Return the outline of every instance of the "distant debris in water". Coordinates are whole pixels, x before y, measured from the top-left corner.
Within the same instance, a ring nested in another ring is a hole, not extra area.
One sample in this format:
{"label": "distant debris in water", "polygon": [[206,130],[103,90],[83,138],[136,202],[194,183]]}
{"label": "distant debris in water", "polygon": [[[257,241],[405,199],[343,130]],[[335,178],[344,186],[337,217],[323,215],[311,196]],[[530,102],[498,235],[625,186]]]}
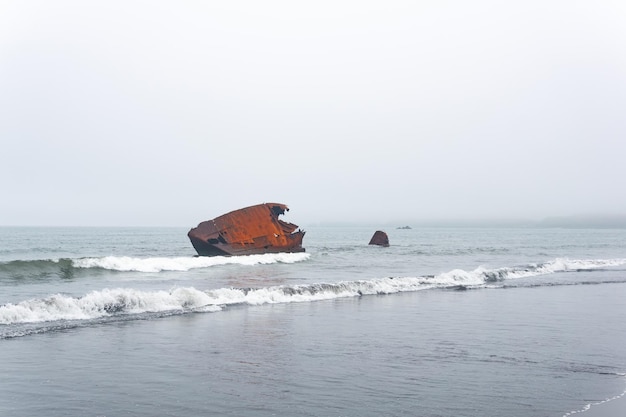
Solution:
{"label": "distant debris in water", "polygon": [[302,243],[305,232],[299,229],[297,225],[280,220],[278,217],[290,209],[285,205],[280,203],[264,203],[233,211],[210,220],[202,222],[188,232],[188,236],[199,256],[220,256],[243,255],[284,252],[305,252]]}
{"label": "distant debris in water", "polygon": [[374,234],[371,239],[369,243],[369,245],[376,245],[386,247],[390,246],[389,245],[389,240],[387,234],[383,231],[377,230]]}
{"label": "distant debris in water", "polygon": [[398,228],[396,229],[407,230],[413,229],[409,226],[407,225],[406,226],[396,227]]}

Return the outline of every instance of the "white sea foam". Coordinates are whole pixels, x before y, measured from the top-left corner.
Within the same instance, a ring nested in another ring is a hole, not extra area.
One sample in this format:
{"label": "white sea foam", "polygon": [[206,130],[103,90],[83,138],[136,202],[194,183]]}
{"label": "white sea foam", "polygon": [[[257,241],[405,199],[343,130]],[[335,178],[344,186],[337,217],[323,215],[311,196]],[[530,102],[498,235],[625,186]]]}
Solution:
{"label": "white sea foam", "polygon": [[146,292],[133,289],[117,288],[91,292],[79,298],[58,294],[53,295],[43,299],[33,299],[24,301],[17,304],[6,304],[0,307],[0,324],[29,323],[62,320],[86,320],[109,316],[120,313],[135,314],[150,312],[178,311],[191,310],[200,308],[204,311],[216,311],[221,309],[217,306],[212,306],[212,299],[204,292],[191,288],[177,288],[170,291],[160,291]]}
{"label": "white sea foam", "polygon": [[[28,300],[15,304],[0,305],[0,324],[29,323],[60,320],[86,320],[118,314],[135,314],[174,311],[218,311],[225,306],[237,304],[257,305],[278,303],[307,302],[365,295],[385,294],[460,286],[469,287],[484,287],[495,281],[542,275],[563,271],[617,266],[626,264],[626,259],[600,260],[579,260],[557,259],[548,263],[517,268],[505,268],[491,269],[480,267],[470,271],[458,269],[428,277],[390,277],[367,280],[349,281],[255,288],[223,288],[201,291],[194,288],[176,288],[169,291],[141,291],[130,288],[104,289],[92,292],[80,298],[57,294],[41,299]],[[309,255],[301,254],[274,254],[224,258],[182,258],[182,267],[189,268],[234,263],[250,264],[280,262],[294,262],[305,259]],[[151,267],[150,271],[171,270],[176,264],[167,264],[172,258],[149,258],[145,260],[130,258],[91,258],[82,260],[88,268],[92,261],[100,267],[117,268],[121,270],[132,270]]]}
{"label": "white sea foam", "polygon": [[[470,272],[458,270],[436,276],[442,278],[452,274],[454,279],[458,284],[479,285],[488,282],[537,276],[570,271],[599,269],[620,266],[626,264],[626,258],[602,260],[602,259],[575,260],[564,258],[559,258],[540,264],[533,264],[522,267],[507,267],[492,269],[484,267],[480,267]],[[467,283],[459,282],[465,280]]]}
{"label": "white sea foam", "polygon": [[7,304],[0,307],[0,324],[29,323],[60,320],[85,320],[109,316],[116,314],[134,314],[171,311],[218,311],[224,306],[238,304],[254,305],[297,302],[306,302],[356,296],[367,294],[385,294],[429,288],[422,278],[410,278],[385,278],[366,281],[360,281],[289,286],[277,286],[253,289],[223,288],[206,291],[200,291],[194,288],[177,288],[170,291],[155,291],[149,292],[126,288],[108,289],[92,292],[79,298],[56,294],[43,299],[26,300],[17,304]]}
{"label": "white sea foam", "polygon": [[[619,400],[623,399],[626,395],[626,389],[621,394],[611,397],[601,401],[586,404],[584,407],[578,410],[568,412],[562,416],[564,417],[568,417],[575,414],[584,413],[588,411],[593,407],[600,406],[607,403],[615,400]],[[620,375],[623,376],[625,375]]]}
{"label": "white sea foam", "polygon": [[104,257],[76,259],[72,261],[73,266],[79,268],[98,268],[119,271],[157,272],[166,271],[187,271],[193,269],[210,267],[214,266],[231,264],[250,265],[280,263],[293,263],[303,261],[311,256],[306,253],[275,253],[271,254],[266,254],[226,257],[221,256],[211,257],[154,257],[146,258],[110,256]]}

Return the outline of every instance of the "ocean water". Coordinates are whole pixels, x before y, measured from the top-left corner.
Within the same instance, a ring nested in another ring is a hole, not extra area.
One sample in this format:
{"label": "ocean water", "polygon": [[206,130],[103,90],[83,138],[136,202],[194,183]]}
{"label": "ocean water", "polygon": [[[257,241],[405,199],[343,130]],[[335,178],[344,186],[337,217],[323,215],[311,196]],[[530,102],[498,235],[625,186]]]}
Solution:
{"label": "ocean water", "polygon": [[204,258],[196,257],[183,228],[0,228],[0,416],[434,416],[442,417],[463,416],[581,416],[601,403],[623,397],[626,391],[626,230],[597,229],[416,228],[409,230],[386,228],[392,246],[386,248],[367,245],[377,226],[334,227],[309,226],[304,241],[306,253]]}

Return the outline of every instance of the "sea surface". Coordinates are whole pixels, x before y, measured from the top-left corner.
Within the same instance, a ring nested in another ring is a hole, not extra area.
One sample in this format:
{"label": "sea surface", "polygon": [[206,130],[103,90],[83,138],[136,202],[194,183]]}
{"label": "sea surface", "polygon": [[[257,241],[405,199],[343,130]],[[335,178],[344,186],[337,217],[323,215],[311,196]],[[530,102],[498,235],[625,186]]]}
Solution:
{"label": "sea surface", "polygon": [[[317,416],[548,417],[581,416],[605,402],[624,398],[626,390],[626,229],[486,228],[412,228],[311,225],[304,239],[305,253],[223,257],[196,257],[184,228],[0,228],[0,416],[111,416]],[[386,248],[367,245],[376,229],[386,230],[392,246]]]}

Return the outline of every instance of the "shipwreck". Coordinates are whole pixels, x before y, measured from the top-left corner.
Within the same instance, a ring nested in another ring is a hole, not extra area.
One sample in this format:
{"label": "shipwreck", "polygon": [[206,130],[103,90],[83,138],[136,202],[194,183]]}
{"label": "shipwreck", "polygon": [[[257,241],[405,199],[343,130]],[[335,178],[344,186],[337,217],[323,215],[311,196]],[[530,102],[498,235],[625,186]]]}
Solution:
{"label": "shipwreck", "polygon": [[232,211],[208,221],[202,222],[188,232],[188,237],[199,256],[227,256],[287,252],[305,252],[302,243],[305,232],[299,229],[297,225],[283,221],[278,217],[290,209],[285,204],[277,203],[264,203]]}

